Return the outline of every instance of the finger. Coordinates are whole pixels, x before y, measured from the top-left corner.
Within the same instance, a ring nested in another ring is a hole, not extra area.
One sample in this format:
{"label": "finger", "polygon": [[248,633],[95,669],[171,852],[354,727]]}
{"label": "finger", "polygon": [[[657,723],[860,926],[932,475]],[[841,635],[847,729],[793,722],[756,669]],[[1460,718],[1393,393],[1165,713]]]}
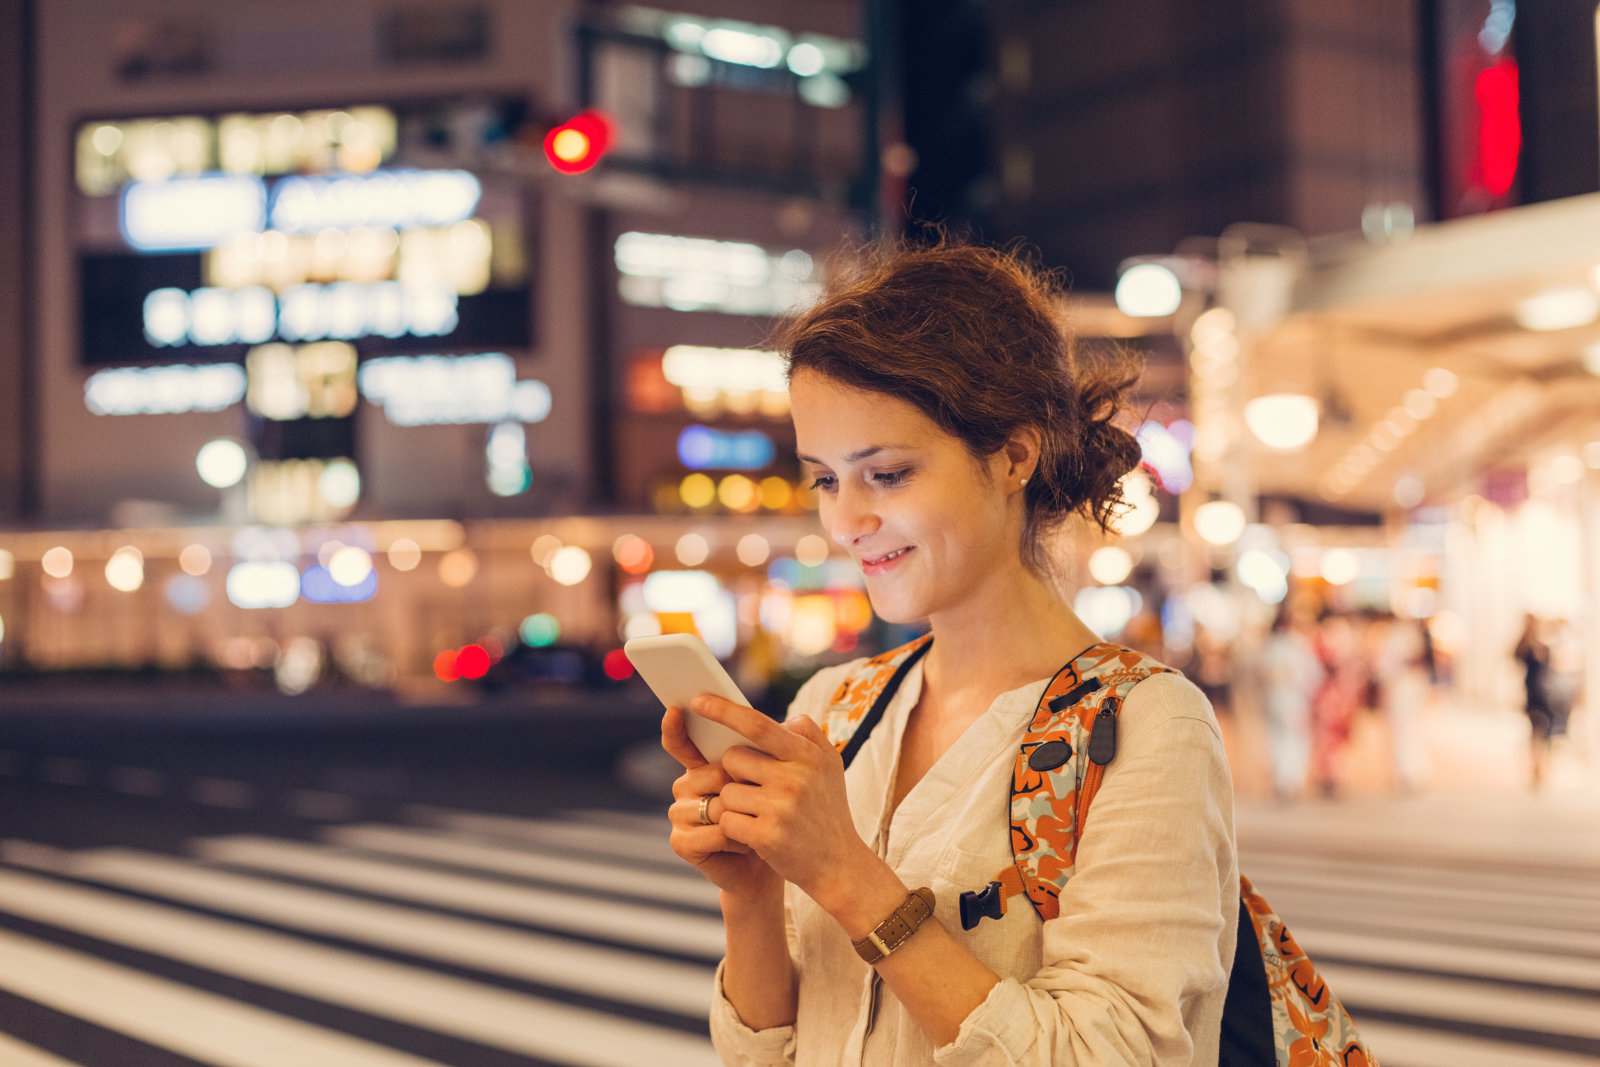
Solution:
{"label": "finger", "polygon": [[779,759],[793,758],[805,750],[795,736],[761,712],[706,692],[695,697],[690,704],[691,711],[713,721],[729,727],[746,738],[756,747]]}
{"label": "finger", "polygon": [[824,748],[833,749],[834,747],[818,723],[808,715],[796,714],[784,723],[784,728],[796,735]]}
{"label": "finger", "polygon": [[[726,803],[714,793],[707,793],[681,798],[674,801],[668,808],[669,820],[675,828],[689,829],[717,825],[720,816],[726,809]],[[701,818],[701,802],[704,797],[711,798],[705,808],[706,818]]]}
{"label": "finger", "polygon": [[688,862],[697,865],[713,854],[720,852],[733,852],[746,853],[750,851],[749,846],[729,840],[718,825],[675,830],[668,841],[675,853]]}
{"label": "finger", "polygon": [[665,751],[687,769],[691,769],[705,765],[707,761],[688,736],[684,719],[684,711],[676,706],[668,706],[663,716],[661,729],[662,745]]}
{"label": "finger", "polygon": [[730,780],[760,785],[770,781],[774,773],[782,767],[784,761],[778,760],[762,752],[747,746],[730,746],[723,754],[721,764]]}
{"label": "finger", "polygon": [[723,787],[733,779],[719,762],[688,769],[672,783],[672,794],[675,799],[696,798],[702,795],[720,793]]}
{"label": "finger", "polygon": [[743,815],[759,815],[769,810],[763,791],[760,786],[734,782],[727,786],[712,807],[716,809],[716,818],[720,824],[722,814],[731,813]]}

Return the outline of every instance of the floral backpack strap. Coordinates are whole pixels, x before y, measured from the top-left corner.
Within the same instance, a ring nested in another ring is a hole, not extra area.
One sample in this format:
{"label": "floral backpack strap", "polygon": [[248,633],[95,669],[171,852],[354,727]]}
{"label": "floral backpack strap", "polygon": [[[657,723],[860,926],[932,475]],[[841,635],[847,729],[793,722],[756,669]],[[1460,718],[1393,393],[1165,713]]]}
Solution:
{"label": "floral backpack strap", "polygon": [[[1249,968],[1252,987],[1260,988],[1259,970],[1264,967],[1266,999],[1270,1008],[1271,1039],[1278,1067],[1377,1067],[1377,1062],[1350,1016],[1277,913],[1242,874],[1239,882],[1244,910],[1240,920],[1253,928],[1260,955],[1248,952],[1250,935],[1242,928],[1223,1021],[1224,1041],[1235,1025],[1235,986],[1241,985],[1240,970]],[[1259,991],[1251,998],[1256,1012],[1260,1012]]]}
{"label": "floral backpack strap", "polygon": [[873,731],[906,675],[931,645],[932,635],[927,634],[907,644],[863,661],[854,667],[832,696],[826,710],[823,726],[828,739],[841,754],[847,767]]}
{"label": "floral backpack strap", "polygon": [[970,929],[983,919],[1003,916],[1008,898],[1024,893],[1044,921],[1059,915],[1059,894],[1073,871],[1079,838],[1106,768],[1116,752],[1117,716],[1130,689],[1150,675],[1172,670],[1137,652],[1103,642],[1081,653],[1060,670],[1042,693],[1024,736],[1014,765],[1010,801],[1012,864],[1001,870],[984,890],[961,894],[962,927]]}

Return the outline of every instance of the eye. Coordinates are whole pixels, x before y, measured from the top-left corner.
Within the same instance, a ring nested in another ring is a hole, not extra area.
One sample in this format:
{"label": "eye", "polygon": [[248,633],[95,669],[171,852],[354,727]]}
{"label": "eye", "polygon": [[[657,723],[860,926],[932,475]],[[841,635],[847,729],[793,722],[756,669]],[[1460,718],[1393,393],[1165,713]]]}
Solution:
{"label": "eye", "polygon": [[810,485],[811,490],[830,491],[835,487],[836,480],[834,476],[830,475],[820,475]]}
{"label": "eye", "polygon": [[881,486],[893,488],[903,485],[911,473],[909,467],[901,470],[878,472],[873,475],[874,482]]}

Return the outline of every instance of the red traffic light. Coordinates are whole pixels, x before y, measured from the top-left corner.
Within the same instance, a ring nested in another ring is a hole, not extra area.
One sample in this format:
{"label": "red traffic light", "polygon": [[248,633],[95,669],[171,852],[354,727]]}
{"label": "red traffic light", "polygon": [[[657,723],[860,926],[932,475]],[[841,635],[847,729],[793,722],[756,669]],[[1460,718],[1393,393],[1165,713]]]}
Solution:
{"label": "red traffic light", "polygon": [[576,174],[591,169],[610,147],[613,124],[603,113],[589,109],[548,131],[544,140],[544,152],[551,165],[561,173]]}

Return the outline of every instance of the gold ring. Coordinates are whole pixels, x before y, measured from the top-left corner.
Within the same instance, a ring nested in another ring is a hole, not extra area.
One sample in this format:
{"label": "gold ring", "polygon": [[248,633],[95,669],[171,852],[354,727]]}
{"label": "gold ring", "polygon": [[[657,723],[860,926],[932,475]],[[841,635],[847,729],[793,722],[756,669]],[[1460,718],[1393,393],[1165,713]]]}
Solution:
{"label": "gold ring", "polygon": [[709,809],[711,801],[715,798],[716,794],[704,794],[700,799],[698,809],[698,820],[701,825],[712,825],[713,821],[709,815]]}

